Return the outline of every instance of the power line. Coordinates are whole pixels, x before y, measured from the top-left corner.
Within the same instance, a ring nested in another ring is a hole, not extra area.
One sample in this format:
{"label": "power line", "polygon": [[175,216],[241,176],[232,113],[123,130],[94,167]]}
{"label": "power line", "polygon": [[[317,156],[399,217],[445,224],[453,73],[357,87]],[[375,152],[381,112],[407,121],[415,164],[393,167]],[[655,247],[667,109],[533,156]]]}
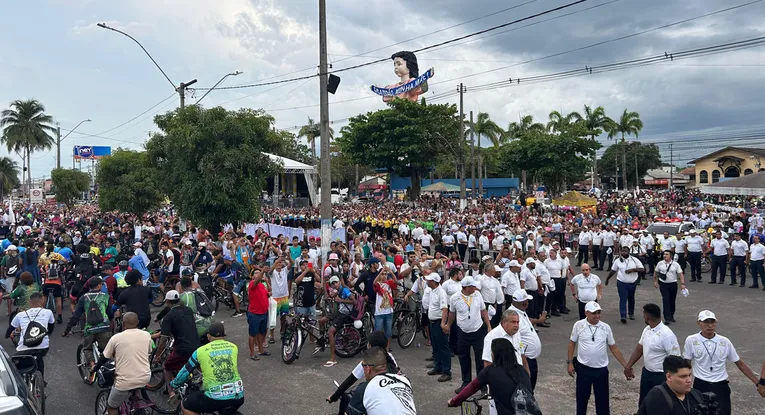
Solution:
{"label": "power line", "polygon": [[151,107],[134,117],[112,128],[96,134],[97,135],[102,135],[108,133],[125,125],[133,121],[138,118],[147,113],[158,106],[166,102],[170,99],[175,97],[175,93],[173,93],[167,97]]}

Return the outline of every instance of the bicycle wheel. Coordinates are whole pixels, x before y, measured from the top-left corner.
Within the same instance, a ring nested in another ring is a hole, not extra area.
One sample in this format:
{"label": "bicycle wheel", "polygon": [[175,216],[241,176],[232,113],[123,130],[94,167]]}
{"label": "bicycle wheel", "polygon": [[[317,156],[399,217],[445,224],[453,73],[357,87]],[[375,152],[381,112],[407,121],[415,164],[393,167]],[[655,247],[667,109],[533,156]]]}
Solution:
{"label": "bicycle wheel", "polygon": [[400,347],[405,349],[410,346],[413,342],[416,336],[417,332],[417,325],[415,313],[409,312],[402,317],[400,323],[399,321],[397,336],[397,341]]}
{"label": "bicycle wheel", "polygon": [[364,329],[366,338],[369,338],[370,336],[374,331],[374,321],[370,313],[369,312],[365,312],[362,317],[363,331]]}
{"label": "bicycle wheel", "polygon": [[43,378],[42,374],[38,370],[32,375],[31,382],[31,391],[32,399],[36,400],[35,405],[39,409],[41,414],[45,415],[45,387]]}
{"label": "bicycle wheel", "polygon": [[164,303],[164,295],[160,288],[158,287],[153,287],[152,290],[152,299],[151,304],[156,307],[161,307]]}
{"label": "bicycle wheel", "polygon": [[79,373],[81,378],[86,384],[91,385],[90,380],[89,382],[90,368],[87,359],[85,355],[85,349],[81,343],[77,349],[77,365]]}
{"label": "bicycle wheel", "polygon": [[95,405],[95,415],[108,415],[108,397],[111,389],[105,389],[100,391],[96,398]]}
{"label": "bicycle wheel", "polygon": [[161,389],[165,385],[164,374],[163,368],[161,363],[151,364],[151,376],[149,381],[145,387],[149,391],[156,391]]}
{"label": "bicycle wheel", "polygon": [[298,351],[299,343],[298,336],[299,338],[298,327],[292,324],[290,327],[288,327],[284,334],[284,339],[282,345],[282,353],[281,353],[283,362],[287,364],[291,364],[296,360]]}
{"label": "bicycle wheel", "polygon": [[338,356],[345,358],[349,358],[354,356],[360,352],[362,348],[361,334],[358,330],[351,326],[346,326],[337,331],[335,335],[335,350]]}
{"label": "bicycle wheel", "polygon": [[701,272],[703,273],[707,273],[711,271],[711,261],[710,259],[706,257],[702,257],[701,264]]}

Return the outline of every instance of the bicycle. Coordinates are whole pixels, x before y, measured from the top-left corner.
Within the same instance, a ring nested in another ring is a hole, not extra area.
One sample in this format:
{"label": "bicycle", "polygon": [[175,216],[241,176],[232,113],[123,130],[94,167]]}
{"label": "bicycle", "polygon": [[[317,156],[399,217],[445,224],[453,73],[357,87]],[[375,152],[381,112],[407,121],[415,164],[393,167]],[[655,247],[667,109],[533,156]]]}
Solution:
{"label": "bicycle", "polygon": [[480,401],[488,401],[491,395],[485,394],[484,395],[472,397],[467,398],[460,406],[461,411],[461,415],[481,415],[483,412],[483,407],[480,403]]}
{"label": "bicycle", "polygon": [[10,358],[21,375],[25,385],[29,393],[29,400],[33,407],[41,414],[45,414],[45,383],[42,374],[38,369],[36,357],[31,355],[16,355]]}
{"label": "bicycle", "polygon": [[[176,411],[169,413],[181,414],[181,404],[186,396],[190,395],[192,393],[202,390],[203,379],[200,371],[197,368],[189,377],[185,383],[175,390],[178,402]],[[241,411],[226,410],[221,411],[217,411],[210,413],[202,413],[199,415],[243,415]]]}
{"label": "bicycle", "polygon": [[[145,388],[147,391],[159,391],[165,384],[163,363],[169,356],[172,352],[174,344],[174,338],[170,337],[158,358],[156,355],[157,351],[156,345],[153,349],[149,358],[150,363],[151,377]],[[151,333],[155,334],[158,330]],[[156,361],[159,363],[154,363]]]}
{"label": "bicycle", "polygon": [[418,332],[422,332],[424,338],[427,339],[427,335],[426,332],[422,326],[421,317],[421,300],[414,299],[415,305],[414,310],[409,309],[405,303],[400,313],[398,320],[397,341],[399,345],[402,349],[408,348],[413,342]]}
{"label": "bicycle", "polygon": [[[152,415],[155,411],[155,405],[149,398],[144,388],[140,388],[130,391],[130,395],[127,400],[122,403],[119,408],[119,415]],[[97,396],[95,403],[95,415],[108,415],[108,398],[110,393],[110,389],[114,382],[114,372],[115,368],[113,362],[109,362],[100,369],[97,374],[97,383],[102,389]]]}
{"label": "bicycle", "polygon": [[703,255],[701,259],[701,265],[700,269],[701,273],[707,273],[711,271],[712,265],[711,260],[708,255]]}
{"label": "bicycle", "polygon": [[[282,349],[282,359],[284,363],[290,364],[299,358],[300,351],[304,345],[307,336],[315,340],[320,351],[324,349],[329,343],[329,338],[328,329],[323,332],[315,325],[315,321],[304,315],[296,315],[293,310],[287,317],[286,326],[283,338]],[[355,328],[353,322],[344,325],[335,332],[335,350],[338,356],[345,358],[353,357],[361,351],[366,344],[366,337],[361,330]]]}
{"label": "bicycle", "polygon": [[[89,385],[93,385],[94,383],[91,379],[90,372],[91,368],[85,355],[86,348],[81,343],[77,349],[77,367],[82,379],[85,383]],[[97,341],[93,341],[91,346],[93,354],[93,361],[96,362],[100,360],[101,354]]]}
{"label": "bicycle", "polygon": [[[229,290],[230,284],[225,283],[225,287],[221,285],[221,278],[217,276],[213,278],[213,296],[209,299],[214,302],[213,309],[217,312],[219,305],[222,303],[226,304],[230,310],[234,308],[233,296],[235,295],[232,290]],[[240,300],[240,309],[246,309],[248,301],[247,288],[247,279],[238,295]]]}

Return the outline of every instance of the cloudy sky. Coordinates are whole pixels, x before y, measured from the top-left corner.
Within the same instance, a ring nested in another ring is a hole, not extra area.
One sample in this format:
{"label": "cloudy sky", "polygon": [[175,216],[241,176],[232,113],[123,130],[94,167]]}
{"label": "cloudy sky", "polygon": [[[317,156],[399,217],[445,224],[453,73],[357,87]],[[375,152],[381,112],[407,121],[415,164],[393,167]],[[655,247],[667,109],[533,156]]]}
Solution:
{"label": "cloudy sky", "polygon": [[[417,54],[421,70],[434,66],[436,73],[428,93],[432,98],[456,90],[460,81],[466,85],[465,111],[486,112],[503,127],[525,113],[545,122],[550,111],[581,111],[584,105],[602,106],[615,118],[625,109],[639,112],[645,126],[639,137],[645,142],[658,142],[668,162],[668,143],[673,140],[675,160],[681,163],[726,144],[763,147],[765,140],[755,137],[764,132],[765,47],[761,47],[560,80],[525,84],[523,78],[671,53],[765,36],[765,2],[750,0],[588,0],[572,7]],[[223,86],[268,82],[318,73],[318,0],[127,0],[118,2],[102,0],[33,0],[6,4],[0,40],[0,105],[4,107],[15,99],[38,98],[64,129],[71,129],[82,119],[91,118],[62,143],[63,165],[70,165],[72,145],[104,145],[140,148],[153,128],[152,115],[175,108],[179,99],[168,82],[135,43],[123,36],[96,26],[99,21],[128,32],[147,48],[175,84],[197,78],[197,87],[210,87],[227,73],[239,70],[244,74],[228,78]],[[333,70],[389,57],[392,52],[422,48],[568,4],[574,0],[385,0],[328,0],[328,49]],[[206,106],[264,108],[276,118],[278,128],[294,128],[319,115],[318,78],[261,87],[214,91],[201,102]],[[390,61],[338,73],[343,78],[337,94],[331,97],[330,117],[337,132],[347,117],[382,108],[382,101],[367,88],[372,84],[388,85],[396,80]],[[55,164],[55,150],[33,155],[32,172],[36,178],[48,173]],[[512,87],[471,91],[475,87],[511,78],[523,80]],[[205,92],[198,91],[186,101],[192,103]],[[745,6],[704,17],[698,17],[740,5]],[[458,102],[456,97],[446,97],[436,102]]]}

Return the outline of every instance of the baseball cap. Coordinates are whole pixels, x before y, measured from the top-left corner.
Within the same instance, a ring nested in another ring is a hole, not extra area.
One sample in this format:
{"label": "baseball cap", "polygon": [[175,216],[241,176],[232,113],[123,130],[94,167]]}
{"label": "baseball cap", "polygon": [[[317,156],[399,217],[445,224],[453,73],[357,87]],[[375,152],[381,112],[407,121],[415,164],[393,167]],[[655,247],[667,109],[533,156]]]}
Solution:
{"label": "baseball cap", "polygon": [[466,276],[461,280],[461,284],[463,287],[467,287],[471,286],[474,287],[478,287],[479,285],[477,281],[471,276]]}
{"label": "baseball cap", "polygon": [[585,311],[592,312],[600,311],[601,309],[600,305],[597,302],[593,301],[589,301],[585,306]]}
{"label": "baseball cap", "polygon": [[338,276],[333,276],[329,279],[329,283],[331,284],[337,282],[341,281],[340,280]]}
{"label": "baseball cap", "polygon": [[[378,258],[374,257],[373,257],[368,260],[368,264],[370,265],[378,263],[380,263],[380,260]],[[331,260],[331,257],[330,258]]]}
{"label": "baseball cap", "polygon": [[696,229],[692,229],[691,228],[690,233],[693,234],[697,233]]}
{"label": "baseball cap", "polygon": [[184,276],[193,274],[193,271],[191,269],[187,268],[188,269],[184,269],[181,274]]}
{"label": "baseball cap", "polygon": [[171,290],[167,292],[165,296],[165,300],[174,301],[178,301],[180,297],[178,291],[174,290]]}
{"label": "baseball cap", "polygon": [[219,322],[216,322],[211,324],[208,330],[208,334],[213,337],[226,337],[225,330],[223,323]]}
{"label": "baseball cap", "polygon": [[518,289],[513,292],[512,298],[513,296],[513,301],[518,302],[522,302],[528,300],[532,300],[533,298],[532,296],[527,293],[524,289]]}
{"label": "baseball cap", "polygon": [[431,273],[425,276],[424,278],[427,280],[437,282],[437,283],[441,281],[441,279],[438,273],[434,272],[431,272]]}
{"label": "baseball cap", "polygon": [[229,253],[224,253],[223,255],[223,259],[226,260],[233,260],[233,259]]}
{"label": "baseball cap", "polygon": [[513,260],[509,262],[509,267],[521,267],[521,265],[517,260]]}
{"label": "baseball cap", "polygon": [[13,244],[9,245],[6,249],[7,250],[18,250],[18,248],[14,245]]}
{"label": "baseball cap", "polygon": [[330,253],[329,260],[337,260],[339,259],[337,254],[333,253],[331,255]]}
{"label": "baseball cap", "polygon": [[715,314],[709,310],[704,310],[699,313],[697,321],[703,321],[711,319],[716,321],[717,320]]}
{"label": "baseball cap", "polygon": [[205,247],[207,246],[206,242],[199,242],[198,246],[201,247]]}
{"label": "baseball cap", "polygon": [[142,245],[142,243],[140,242],[135,242],[133,245],[133,247],[141,247]]}
{"label": "baseball cap", "polygon": [[524,264],[536,263],[535,262],[535,261],[533,257],[531,257],[527,258],[524,262]]}

